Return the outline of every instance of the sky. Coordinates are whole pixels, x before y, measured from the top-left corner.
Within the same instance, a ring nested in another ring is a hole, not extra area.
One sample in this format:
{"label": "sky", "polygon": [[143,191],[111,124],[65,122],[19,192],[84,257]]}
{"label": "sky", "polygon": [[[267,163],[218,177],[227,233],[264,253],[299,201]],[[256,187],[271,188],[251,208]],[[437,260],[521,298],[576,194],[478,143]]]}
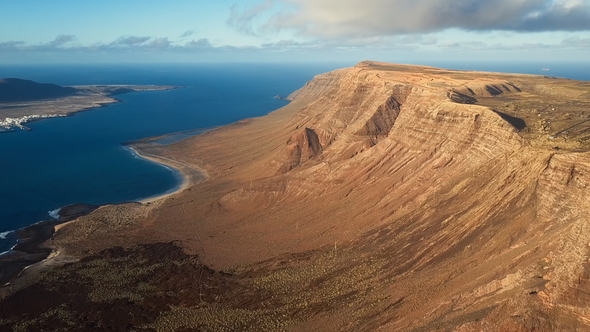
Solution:
{"label": "sky", "polygon": [[89,63],[258,62],[323,62],[328,61],[357,62],[366,59],[397,62],[444,61],[590,61],[590,0],[241,0],[112,0],[90,1],[60,0],[0,0],[0,64]]}

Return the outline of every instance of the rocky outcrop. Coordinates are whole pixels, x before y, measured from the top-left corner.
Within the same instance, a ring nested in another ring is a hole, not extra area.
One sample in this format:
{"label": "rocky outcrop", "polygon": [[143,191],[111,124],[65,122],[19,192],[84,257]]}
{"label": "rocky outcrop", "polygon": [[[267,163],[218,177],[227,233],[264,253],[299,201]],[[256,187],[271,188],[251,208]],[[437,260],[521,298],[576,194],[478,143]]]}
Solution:
{"label": "rocky outcrop", "polygon": [[320,142],[320,140],[316,132],[310,128],[304,128],[287,140],[286,155],[287,153],[286,161],[279,171],[279,173],[284,173],[311,159],[318,157],[322,152],[323,148]]}
{"label": "rocky outcrop", "polygon": [[477,99],[471,96],[467,95],[454,91],[451,91],[447,92],[447,97],[451,100],[457,103],[464,104],[473,104],[477,103]]}
{"label": "rocky outcrop", "polygon": [[370,119],[366,122],[364,127],[357,132],[357,135],[369,136],[372,140],[373,145],[381,137],[386,137],[392,129],[399,114],[402,104],[407,98],[411,92],[412,88],[411,86],[405,86],[401,85],[394,88],[393,91],[394,93],[386,100],[384,104],[380,105]]}
{"label": "rocky outcrop", "polygon": [[512,82],[511,81],[495,79],[485,79],[483,80],[468,82],[467,81],[464,85],[455,87],[456,92],[464,96],[473,97],[495,97],[497,96],[522,92],[522,89]]}

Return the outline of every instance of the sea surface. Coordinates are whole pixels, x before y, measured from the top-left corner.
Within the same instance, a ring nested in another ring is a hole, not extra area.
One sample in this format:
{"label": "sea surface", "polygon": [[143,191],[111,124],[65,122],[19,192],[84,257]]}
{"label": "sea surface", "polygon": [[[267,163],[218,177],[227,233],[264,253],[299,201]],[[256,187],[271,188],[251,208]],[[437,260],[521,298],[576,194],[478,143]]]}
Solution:
{"label": "sea surface", "polygon": [[[177,90],[136,92],[116,96],[122,102],[102,108],[77,113],[69,117],[47,119],[26,124],[32,131],[19,130],[0,134],[0,252],[8,250],[15,244],[14,230],[51,218],[49,213],[63,206],[75,203],[102,204],[126,202],[156,195],[174,189],[179,183],[180,177],[174,170],[139,158],[123,146],[122,143],[148,137],[183,132],[160,142],[166,144],[198,133],[203,129],[227,124],[246,118],[264,115],[287,104],[285,100],[275,98],[276,95],[287,96],[318,74],[355,63],[321,63],[317,64],[223,64],[91,65],[60,65],[48,66],[0,65],[0,77],[14,77],[62,85],[113,84],[154,85],[172,85],[181,87]],[[421,64],[458,69],[527,73],[590,80],[590,63],[431,62]]]}
{"label": "sea surface", "polygon": [[178,174],[169,168],[139,158],[121,144],[146,137],[189,131],[185,134],[176,135],[161,143],[169,143],[189,135],[196,130],[228,124],[246,118],[264,115],[287,104],[286,100],[276,99],[276,95],[287,96],[317,74],[335,69],[343,65],[302,65],[288,64],[274,65],[210,64],[206,65],[169,65],[49,66],[0,66],[0,77],[15,77],[62,85],[111,84],[158,85],[171,85],[181,87],[175,90],[135,92],[115,96],[122,102],[102,108],[76,113],[72,116],[42,120],[26,124],[32,131],[17,130],[0,134],[0,252],[8,250],[15,244],[15,235],[12,231],[50,218],[49,212],[73,203],[102,204],[125,202],[152,196],[174,189],[180,182]]}

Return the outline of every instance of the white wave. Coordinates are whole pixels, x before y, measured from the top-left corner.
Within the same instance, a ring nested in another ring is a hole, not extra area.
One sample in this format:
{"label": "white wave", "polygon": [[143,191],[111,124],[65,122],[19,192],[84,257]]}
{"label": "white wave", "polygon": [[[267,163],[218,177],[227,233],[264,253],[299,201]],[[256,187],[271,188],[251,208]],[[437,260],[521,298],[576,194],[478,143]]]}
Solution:
{"label": "white wave", "polygon": [[5,252],[0,252],[0,256],[6,255],[12,253],[12,252],[16,246],[17,245],[13,245],[10,250],[4,251]]}
{"label": "white wave", "polygon": [[6,232],[1,232],[0,235],[0,239],[7,239],[7,236],[14,231],[4,231]]}
{"label": "white wave", "polygon": [[145,159],[138,155],[137,151],[133,148],[129,146],[123,145],[123,148],[132,154],[132,155],[135,159],[139,159],[142,160]]}
{"label": "white wave", "polygon": [[48,212],[49,216],[53,218],[54,219],[59,219],[60,216],[59,213],[61,209],[61,207],[56,209],[55,209]]}

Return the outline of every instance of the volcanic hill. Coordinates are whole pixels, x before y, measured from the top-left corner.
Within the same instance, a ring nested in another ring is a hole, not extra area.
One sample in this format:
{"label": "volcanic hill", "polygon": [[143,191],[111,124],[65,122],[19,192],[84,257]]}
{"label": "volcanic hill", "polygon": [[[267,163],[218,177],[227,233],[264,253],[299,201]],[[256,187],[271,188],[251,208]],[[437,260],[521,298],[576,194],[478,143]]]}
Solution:
{"label": "volcanic hill", "polygon": [[14,78],[5,78],[0,80],[0,103],[5,102],[12,102],[31,101],[47,99],[57,98],[75,95],[78,91],[77,89],[70,87],[63,87],[55,84],[39,83],[29,80]]}
{"label": "volcanic hill", "polygon": [[262,118],[248,119],[166,147],[154,147],[149,151],[203,169],[209,179],[161,201],[143,205],[136,203],[106,206],[61,227],[46,245],[60,255],[28,270],[3,290],[0,324],[33,329],[43,326],[148,330],[353,331],[545,331],[590,329],[590,152],[590,83],[542,76],[456,71],[427,67],[367,62],[318,76],[292,95],[289,105]]}

